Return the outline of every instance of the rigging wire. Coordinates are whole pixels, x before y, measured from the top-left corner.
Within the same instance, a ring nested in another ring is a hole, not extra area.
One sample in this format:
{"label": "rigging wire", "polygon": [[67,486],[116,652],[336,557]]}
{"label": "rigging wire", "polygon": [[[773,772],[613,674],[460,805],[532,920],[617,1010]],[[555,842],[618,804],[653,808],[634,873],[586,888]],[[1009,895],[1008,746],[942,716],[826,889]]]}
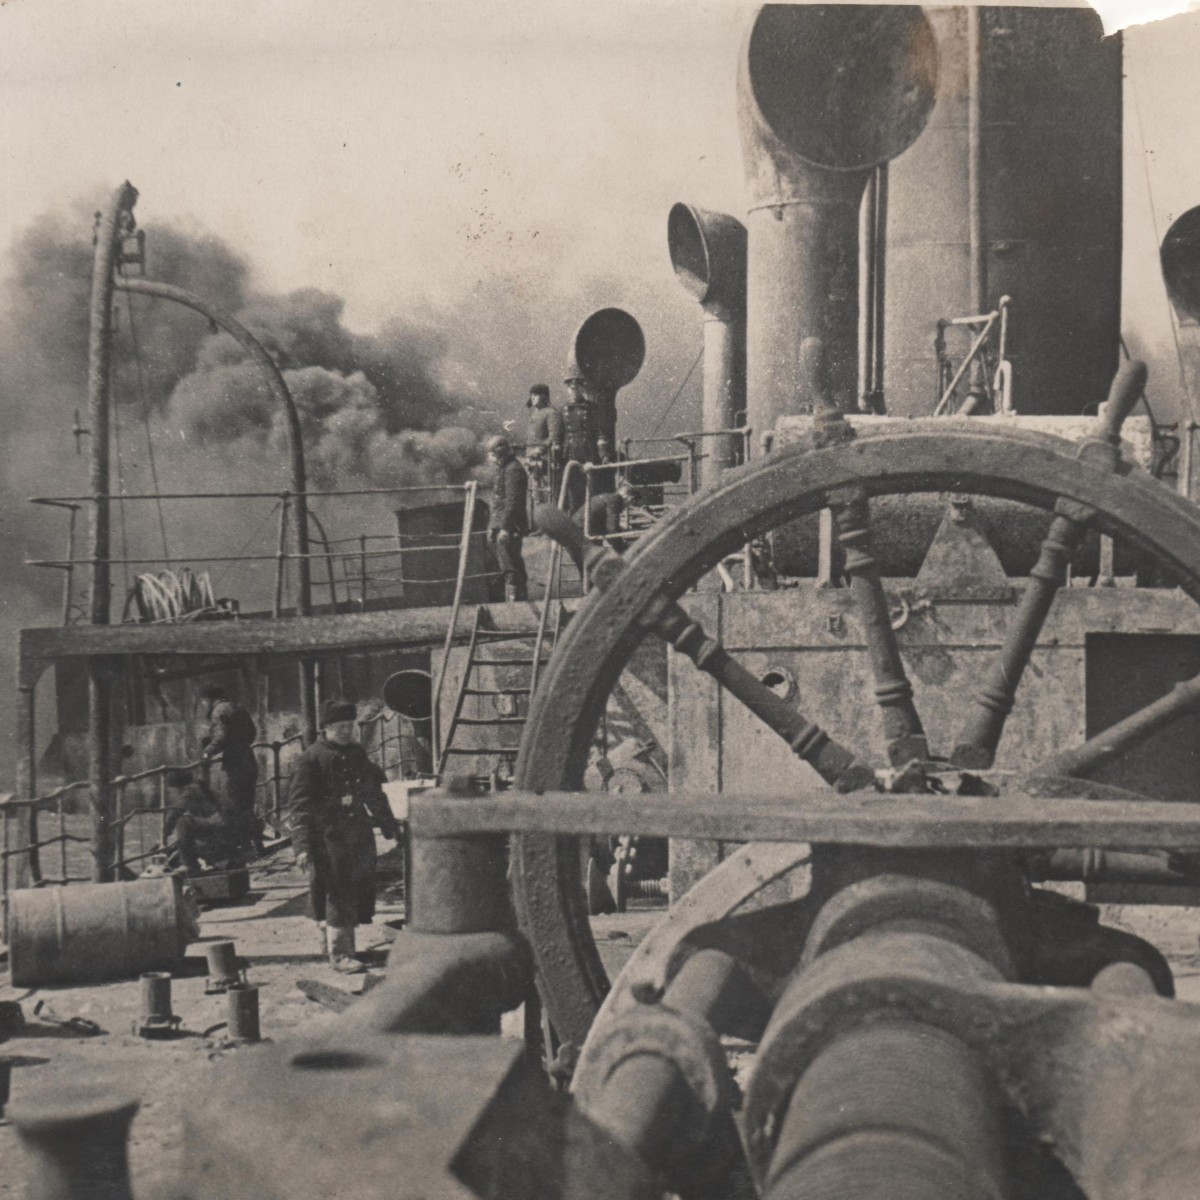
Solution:
{"label": "rigging wire", "polygon": [[650,435],[651,438],[655,437],[693,374],[703,355],[703,344],[701,348],[676,392],[664,410]]}
{"label": "rigging wire", "polygon": [[[156,494],[160,492],[156,461],[151,432],[149,416],[149,407],[144,382],[142,365],[135,323],[133,297],[131,293],[127,298],[127,307],[138,391],[140,400],[153,489]],[[156,505],[163,550],[164,564],[169,564],[170,558],[162,498],[157,496]]]}
{"label": "rigging wire", "polygon": [[[236,552],[236,556],[240,556],[259,534],[268,521],[278,512],[282,505],[282,500],[277,500],[272,507],[253,530]],[[227,562],[223,571],[212,582],[214,593],[233,567],[234,562]]]}

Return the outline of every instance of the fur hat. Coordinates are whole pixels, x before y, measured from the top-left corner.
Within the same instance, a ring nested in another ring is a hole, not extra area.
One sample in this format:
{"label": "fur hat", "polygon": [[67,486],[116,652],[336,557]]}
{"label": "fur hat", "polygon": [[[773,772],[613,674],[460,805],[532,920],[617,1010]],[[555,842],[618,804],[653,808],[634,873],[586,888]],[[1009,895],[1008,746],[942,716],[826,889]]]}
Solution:
{"label": "fur hat", "polygon": [[321,724],[323,728],[342,722],[355,720],[357,716],[357,710],[355,704],[341,699],[329,699],[323,704]]}

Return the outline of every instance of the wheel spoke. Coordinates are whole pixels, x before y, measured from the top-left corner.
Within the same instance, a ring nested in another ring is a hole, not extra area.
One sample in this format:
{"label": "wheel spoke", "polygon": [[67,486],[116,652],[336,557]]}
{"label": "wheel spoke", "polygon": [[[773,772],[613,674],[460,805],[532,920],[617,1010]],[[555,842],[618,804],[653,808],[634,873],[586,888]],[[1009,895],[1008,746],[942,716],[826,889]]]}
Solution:
{"label": "wheel spoke", "polygon": [[1165,695],[1090,738],[1075,750],[1068,750],[1038,764],[1031,773],[1036,776],[1071,775],[1084,779],[1099,766],[1142,743],[1152,734],[1200,707],[1200,674],[1177,684]]}
{"label": "wheel spoke", "polygon": [[1070,560],[1085,535],[1093,512],[1080,506],[1061,503],[1041,546],[1039,557],[1030,574],[1030,583],[1022,596],[1016,615],[1006,632],[1003,644],[991,669],[974,695],[951,759],[952,765],[974,769],[986,769],[992,766],[1007,717],[1013,708],[1015,695],[1057,592],[1065,584]]}
{"label": "wheel spoke", "polygon": [[870,765],[836,742],[792,705],[780,697],[740,664],[675,602],[663,600],[653,620],[652,628],[700,669],[714,678],[787,743],[796,755],[813,767],[825,781],[841,791],[851,791],[870,786],[874,780],[874,772]]}
{"label": "wheel spoke", "polygon": [[851,581],[850,589],[863,625],[875,684],[875,699],[881,710],[889,758],[892,766],[900,766],[914,759],[925,760],[928,756],[927,742],[900,653],[877,563],[872,552],[869,503],[863,493],[850,492],[830,497],[838,539],[845,550],[845,570]]}
{"label": "wheel spoke", "polygon": [[[704,672],[710,675],[788,743],[795,754],[810,765],[829,783],[844,793],[873,785],[874,769],[848,749],[833,741],[825,732],[735,660],[691,618],[678,603],[660,594],[642,621]],[[567,550],[581,569],[586,565],[595,588],[605,592],[621,578],[625,563],[610,547],[586,543],[578,526],[560,511],[545,505],[536,511],[538,527]]]}

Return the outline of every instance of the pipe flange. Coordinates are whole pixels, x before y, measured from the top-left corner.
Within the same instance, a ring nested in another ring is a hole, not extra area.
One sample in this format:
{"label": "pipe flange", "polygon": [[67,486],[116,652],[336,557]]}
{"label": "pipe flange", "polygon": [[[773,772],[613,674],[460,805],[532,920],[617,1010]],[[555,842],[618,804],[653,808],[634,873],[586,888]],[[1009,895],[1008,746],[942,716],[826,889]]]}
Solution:
{"label": "pipe flange", "polygon": [[862,1025],[881,1020],[912,1020],[959,1034],[979,1007],[972,1001],[981,987],[1004,982],[996,968],[977,954],[945,938],[924,933],[894,932],[864,935],[822,954],[812,965],[799,970],[784,993],[761,1040],[743,1111],[743,1124],[748,1160],[760,1188],[766,1178],[778,1133],[794,1086],[818,1054],[835,1039]]}
{"label": "pipe flange", "polygon": [[810,929],[799,964],[802,969],[810,967],[818,956],[882,926],[936,926],[937,933],[986,960],[1004,979],[1015,979],[1016,972],[1008,946],[1001,935],[997,913],[990,903],[958,886],[901,874],[882,874],[848,885],[824,904]]}
{"label": "pipe flange", "polygon": [[706,1117],[688,1132],[689,1146],[704,1150],[714,1130],[716,1116],[730,1110],[731,1096],[729,1073],[718,1036],[706,1020],[662,1006],[644,1006],[626,1013],[612,1022],[599,1038],[589,1038],[588,1046],[577,1067],[572,1088],[576,1100],[584,1113],[597,1103],[621,1064],[638,1055],[651,1055],[664,1059],[678,1070]]}

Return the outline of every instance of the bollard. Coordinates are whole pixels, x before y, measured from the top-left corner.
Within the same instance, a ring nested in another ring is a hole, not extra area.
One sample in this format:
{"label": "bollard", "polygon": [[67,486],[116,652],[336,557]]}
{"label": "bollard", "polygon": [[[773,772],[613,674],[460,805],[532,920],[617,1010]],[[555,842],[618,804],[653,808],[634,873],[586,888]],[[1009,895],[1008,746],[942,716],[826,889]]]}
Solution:
{"label": "bollard", "polygon": [[213,943],[206,948],[208,972],[205,990],[206,994],[213,994],[225,992],[233,985],[246,983],[245,970],[236,953],[234,941],[224,940]]}
{"label": "bollard", "polygon": [[167,972],[149,972],[141,975],[142,1014],[134,1026],[134,1032],[140,1037],[149,1039],[169,1036],[177,1032],[181,1019],[171,1011],[171,988],[172,976]]}
{"label": "bollard", "polygon": [[253,1043],[261,1040],[258,1003],[259,991],[257,986],[244,983],[236,983],[228,986],[226,990],[228,1009],[228,1036],[232,1041],[244,1043]]}
{"label": "bollard", "polygon": [[129,1127],[140,1103],[134,1098],[98,1084],[85,1085],[74,1083],[51,1088],[9,1105],[9,1116],[32,1163],[26,1191],[27,1200],[132,1200],[127,1149]]}

